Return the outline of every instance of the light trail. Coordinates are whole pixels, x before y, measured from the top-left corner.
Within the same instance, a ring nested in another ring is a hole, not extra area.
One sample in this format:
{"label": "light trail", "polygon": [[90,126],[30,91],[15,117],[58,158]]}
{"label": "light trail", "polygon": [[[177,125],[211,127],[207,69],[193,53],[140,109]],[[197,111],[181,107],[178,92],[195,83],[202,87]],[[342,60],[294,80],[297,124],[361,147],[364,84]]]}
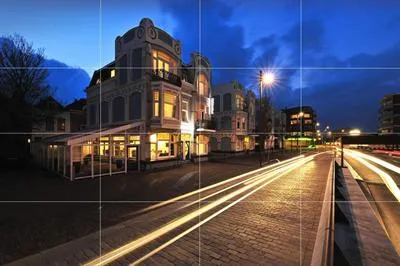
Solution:
{"label": "light trail", "polygon": [[[86,266],[99,265],[104,265],[112,262],[123,256],[128,254],[173,230],[209,211],[228,201],[237,196],[259,185],[261,186],[253,190],[254,192],[268,184],[268,182],[261,184],[266,181],[271,182],[281,176],[312,160],[316,155],[307,157],[297,160],[290,164],[284,166],[275,170],[264,174],[264,177],[232,192],[192,212],[174,220],[168,224],[161,227],[131,242],[109,252],[96,259],[85,264]],[[222,212],[218,212],[214,217]],[[260,171],[251,171],[255,173]],[[242,176],[250,175],[248,173]],[[240,201],[234,201],[236,203]]]}
{"label": "light trail", "polygon": [[[222,193],[233,188],[243,184],[246,185],[247,185],[260,179],[264,175],[273,171],[274,169],[267,171],[249,178],[234,184],[230,186],[217,191],[200,199],[197,199],[197,200],[186,204],[178,209],[179,210],[183,209],[198,203],[198,202],[206,200]],[[283,165],[288,165],[291,163],[293,163],[293,161],[285,164]],[[294,160],[297,161],[299,161],[298,160]],[[301,158],[298,159],[300,160]]]}
{"label": "light trail", "polygon": [[350,152],[362,158],[366,159],[384,167],[390,170],[399,174],[400,174],[400,167],[394,165],[383,160],[367,154],[360,152],[347,149],[343,149],[347,152]]}
{"label": "light trail", "polygon": [[274,167],[280,166],[303,158],[305,157],[304,155],[300,155],[283,161],[254,170],[225,180],[208,186],[197,190],[193,191],[187,193],[173,198],[156,204],[150,206],[138,211],[137,211],[132,214],[136,215],[150,211],[178,201],[194,195],[198,195],[200,193],[220,186],[225,184],[239,179],[249,175],[258,173]]}
{"label": "light trail", "polygon": [[155,254],[168,246],[172,244],[181,238],[198,228],[209,221],[227,210],[238,203],[264,187],[282,176],[293,170],[294,169],[289,169],[289,170],[280,174],[269,180],[260,186],[234,201],[220,210],[214,213],[200,222],[181,233],[163,244],[150,252],[133,263],[129,266],[137,265]]}
{"label": "light trail", "polygon": [[367,167],[381,177],[381,178],[384,182],[386,186],[396,199],[400,202],[400,190],[399,188],[393,179],[389,174],[370,163],[359,155],[359,152],[356,153],[356,152],[345,149],[347,155],[355,159]]}

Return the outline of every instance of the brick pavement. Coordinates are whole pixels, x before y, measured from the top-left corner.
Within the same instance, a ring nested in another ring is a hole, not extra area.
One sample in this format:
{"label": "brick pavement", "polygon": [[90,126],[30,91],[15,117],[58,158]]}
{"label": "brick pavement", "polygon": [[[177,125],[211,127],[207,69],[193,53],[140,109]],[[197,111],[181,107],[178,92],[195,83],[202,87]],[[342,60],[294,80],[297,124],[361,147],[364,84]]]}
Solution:
{"label": "brick pavement", "polygon": [[155,262],[158,258],[169,259],[162,254],[174,257],[173,263],[185,263],[185,259],[173,256],[173,252],[178,248],[187,250],[188,253],[199,255],[201,264],[234,265],[309,265],[311,260],[313,247],[318,225],[331,157],[328,155],[324,155],[285,176],[275,181],[214,219],[200,228],[200,246],[188,245],[186,243],[195,243],[198,238],[199,232],[191,233],[165,249],[163,253],[152,257]]}
{"label": "brick pavement", "polygon": [[[99,179],[90,179],[71,182],[42,171],[38,169],[29,169],[25,171],[15,172],[16,176],[4,177],[0,178],[0,207],[2,214],[0,218],[0,265],[8,262],[55,246],[89,234],[98,231],[100,227],[99,217],[101,213],[101,226],[105,228],[131,218],[135,210],[140,209],[148,205],[153,201],[162,201],[198,188],[200,177],[202,187],[258,167],[258,155],[235,157],[215,162],[200,162],[202,176],[195,175],[181,184],[178,189],[174,186],[185,173],[199,170],[199,164],[188,164],[178,168],[138,173],[132,172],[127,174],[103,177],[101,181],[102,185],[102,201],[146,201],[132,206],[106,204],[99,213]],[[277,155],[282,159],[293,155],[287,153]],[[24,202],[14,203],[8,201],[25,201]],[[55,203],[51,201],[61,201]]]}
{"label": "brick pavement", "polygon": [[[175,265],[200,264],[262,264],[297,265],[301,262],[305,265],[309,264],[311,257],[321,209],[327,174],[329,170],[330,156],[324,154],[295,171],[280,178],[191,233],[185,236],[147,260],[144,264]],[[187,209],[176,212],[176,204],[173,204],[102,230],[102,253],[109,251],[142,235],[147,232],[181,216]],[[41,255],[32,256],[28,261],[40,263],[40,265],[52,265],[57,261],[66,265],[75,265],[96,257],[99,252],[99,234],[94,233],[88,236],[54,248]],[[151,243],[134,254],[129,254],[111,265],[124,265],[138,258],[164,242],[184,229],[179,228]],[[195,219],[187,224],[187,227],[199,221]],[[194,210],[198,207],[194,205],[188,208]],[[127,208],[135,209],[132,203]]]}

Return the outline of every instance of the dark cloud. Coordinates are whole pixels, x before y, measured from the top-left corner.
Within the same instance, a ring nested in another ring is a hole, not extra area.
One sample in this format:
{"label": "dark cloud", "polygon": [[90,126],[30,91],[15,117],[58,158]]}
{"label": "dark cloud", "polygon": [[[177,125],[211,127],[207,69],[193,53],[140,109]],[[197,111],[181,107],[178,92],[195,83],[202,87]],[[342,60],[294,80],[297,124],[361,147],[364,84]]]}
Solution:
{"label": "dark cloud", "polygon": [[306,83],[308,87],[303,89],[304,102],[311,104],[316,107],[320,115],[321,119],[338,127],[351,126],[355,126],[360,127],[369,132],[374,132],[378,129],[379,107],[380,101],[384,95],[392,93],[400,93],[400,70],[396,69],[391,69],[388,67],[397,67],[400,59],[400,42],[378,54],[372,55],[363,53],[355,55],[345,60],[341,61],[337,58],[333,59],[341,65],[348,67],[352,67],[355,69],[341,69],[333,70],[325,69],[305,71]]}
{"label": "dark cloud", "polygon": [[[164,4],[163,8],[177,19],[179,31],[175,34],[183,40],[183,48],[185,53],[199,50],[210,59],[213,67],[241,68],[270,66],[279,67],[293,67],[294,69],[283,70],[279,71],[279,84],[270,92],[276,105],[281,108],[299,105],[300,101],[305,105],[312,105],[316,109],[321,123],[328,124],[332,127],[359,127],[369,131],[376,131],[378,127],[378,113],[380,99],[386,94],[400,91],[400,71],[390,70],[344,69],[334,70],[330,68],[398,67],[400,60],[400,42],[377,54],[361,53],[343,59],[332,53],[325,29],[323,18],[306,20],[301,23],[294,24],[287,32],[277,33],[272,35],[267,34],[245,47],[244,32],[243,26],[232,24],[235,7],[225,2],[213,0],[211,1],[202,1],[201,25],[198,24],[198,7],[191,1],[182,1],[182,5],[170,5]],[[251,73],[242,69],[213,70],[213,84],[237,79],[257,90],[256,70]],[[322,68],[318,70],[303,70],[300,80],[300,51],[302,55],[302,67]],[[397,25],[397,18],[390,22],[393,27]],[[201,45],[199,45],[199,33],[201,37]]]}

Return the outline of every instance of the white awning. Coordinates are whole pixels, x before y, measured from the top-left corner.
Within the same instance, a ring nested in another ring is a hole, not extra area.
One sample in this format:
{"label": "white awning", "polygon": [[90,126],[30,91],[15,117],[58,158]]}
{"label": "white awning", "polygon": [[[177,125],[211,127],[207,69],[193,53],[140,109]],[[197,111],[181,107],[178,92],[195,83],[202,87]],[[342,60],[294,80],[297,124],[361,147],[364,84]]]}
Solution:
{"label": "white awning", "polygon": [[134,123],[131,123],[120,126],[108,128],[106,128],[102,130],[98,130],[90,132],[90,134],[84,134],[72,137],[67,140],[67,145],[73,145],[82,143],[93,140],[101,135],[103,136],[106,135],[114,134],[118,133],[134,128],[141,126],[144,122],[138,122]]}

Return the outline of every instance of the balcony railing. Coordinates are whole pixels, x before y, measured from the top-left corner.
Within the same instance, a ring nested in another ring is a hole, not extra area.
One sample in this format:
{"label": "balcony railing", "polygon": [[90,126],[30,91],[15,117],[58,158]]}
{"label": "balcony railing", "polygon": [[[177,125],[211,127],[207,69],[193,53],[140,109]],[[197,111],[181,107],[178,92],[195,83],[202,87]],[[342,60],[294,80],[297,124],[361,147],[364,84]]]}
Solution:
{"label": "balcony railing", "polygon": [[216,129],[216,124],[214,120],[199,120],[195,122],[195,127],[197,128],[212,129]]}
{"label": "balcony railing", "polygon": [[153,69],[152,72],[152,80],[155,81],[165,81],[174,85],[181,87],[181,78],[178,76],[174,74],[163,69]]}

